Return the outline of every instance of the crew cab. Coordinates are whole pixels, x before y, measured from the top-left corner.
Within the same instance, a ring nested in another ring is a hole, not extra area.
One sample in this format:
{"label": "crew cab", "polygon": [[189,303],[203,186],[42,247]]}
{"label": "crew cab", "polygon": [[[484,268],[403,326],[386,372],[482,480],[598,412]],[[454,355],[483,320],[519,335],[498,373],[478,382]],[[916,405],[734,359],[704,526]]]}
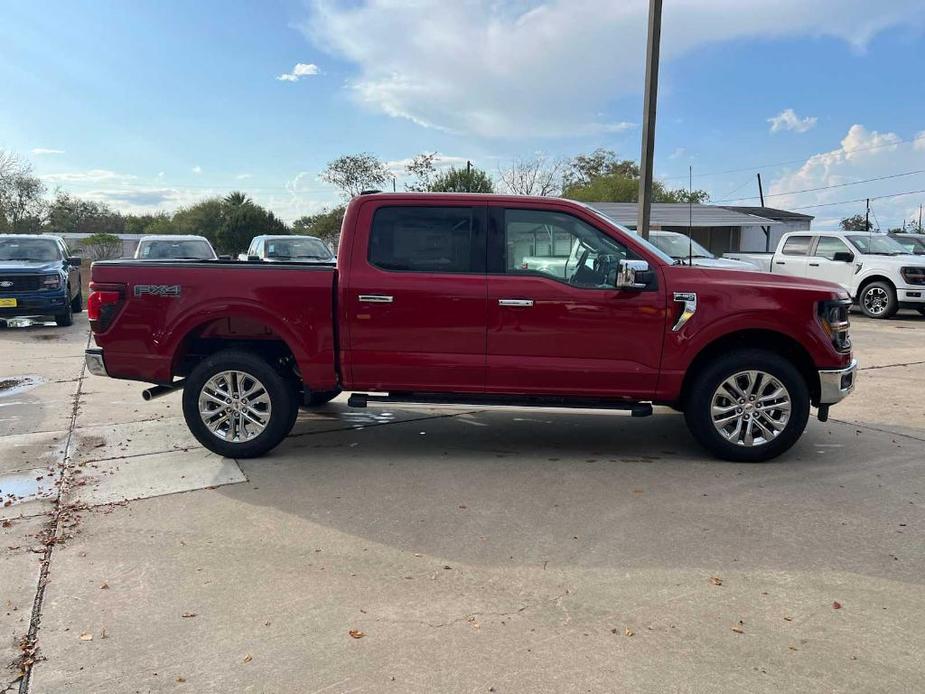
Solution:
{"label": "crew cab", "polygon": [[83,301],[80,268],[82,259],[71,255],[63,239],[57,236],[47,235],[10,234],[0,236],[0,319],[22,316],[53,316],[58,326],[70,326],[73,322],[73,314],[83,311]]}
{"label": "crew cab", "polygon": [[[682,411],[694,438],[716,455],[732,460],[765,461],[790,448],[804,431],[813,404],[824,421],[830,407],[853,391],[857,365],[850,348],[847,291],[832,283],[763,273],[685,266],[586,205],[567,200],[494,195],[418,193],[361,195],[349,202],[342,227],[337,266],[314,263],[164,262],[109,261],[94,263],[88,311],[95,344],[85,355],[90,373],[157,384],[144,392],[149,399],[182,387],[183,413],[193,434],[207,449],[234,458],[258,456],[275,447],[292,428],[299,406],[316,408],[343,391],[353,391],[347,405],[362,407],[381,402],[612,408],[645,417],[660,403]],[[578,261],[563,274],[523,266],[548,240],[550,230],[580,247]]]}
{"label": "crew cab", "polygon": [[878,232],[824,231],[800,231],[783,234],[774,254],[746,253],[726,253],[726,257],[752,262],[762,269],[775,273],[834,282],[845,288],[863,313],[871,318],[882,319],[891,317],[901,308],[911,308],[925,314],[925,259],[915,255],[890,236]]}

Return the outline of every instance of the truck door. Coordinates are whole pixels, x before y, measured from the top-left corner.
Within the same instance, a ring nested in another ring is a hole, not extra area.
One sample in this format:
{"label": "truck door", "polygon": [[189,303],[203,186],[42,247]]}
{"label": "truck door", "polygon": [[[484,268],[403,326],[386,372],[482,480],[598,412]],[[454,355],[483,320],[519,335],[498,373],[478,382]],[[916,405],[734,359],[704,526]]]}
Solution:
{"label": "truck door", "polygon": [[779,252],[775,253],[772,259],[771,272],[806,277],[808,268],[808,256],[813,238],[812,234],[788,236]]}
{"label": "truck door", "polygon": [[807,277],[833,282],[841,285],[847,289],[855,272],[854,254],[839,237],[820,235],[818,239],[814,250],[807,260]]}
{"label": "truck door", "polygon": [[[664,288],[655,284],[643,291],[615,290],[612,270],[618,260],[628,257],[639,258],[614,234],[606,233],[591,219],[552,209],[489,206],[488,316],[486,390],[490,392],[582,396],[648,398],[654,394],[661,355],[666,303]],[[545,256],[562,259],[545,272],[528,259]]]}
{"label": "truck door", "polygon": [[341,354],[346,388],[355,390],[480,392],[484,389],[486,312],[485,256],[485,206],[415,203],[411,206],[381,201],[380,205],[371,200],[359,210],[347,271],[341,274]]}

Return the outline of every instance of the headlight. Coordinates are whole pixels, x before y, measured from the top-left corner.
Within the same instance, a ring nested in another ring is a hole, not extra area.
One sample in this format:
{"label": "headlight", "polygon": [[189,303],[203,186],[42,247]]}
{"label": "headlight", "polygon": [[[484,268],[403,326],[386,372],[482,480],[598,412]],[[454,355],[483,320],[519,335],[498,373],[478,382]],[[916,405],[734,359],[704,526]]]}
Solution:
{"label": "headlight", "polygon": [[61,287],[61,277],[57,273],[52,275],[46,275],[42,277],[41,286],[45,289],[57,289]]}
{"label": "headlight", "polygon": [[906,283],[916,285],[925,285],[925,267],[903,267],[901,270],[901,275]]}
{"label": "headlight", "polygon": [[836,300],[820,301],[817,310],[818,318],[823,330],[830,339],[836,351],[847,353],[851,351],[851,342],[849,333],[850,323],[849,318],[850,300]]}

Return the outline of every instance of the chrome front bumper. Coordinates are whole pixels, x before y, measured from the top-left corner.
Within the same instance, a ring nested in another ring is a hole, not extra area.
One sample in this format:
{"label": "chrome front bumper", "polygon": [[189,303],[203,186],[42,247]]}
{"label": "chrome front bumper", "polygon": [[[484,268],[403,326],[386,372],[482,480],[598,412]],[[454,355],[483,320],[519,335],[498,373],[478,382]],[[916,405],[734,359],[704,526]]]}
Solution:
{"label": "chrome front bumper", "polygon": [[108,376],[103,357],[103,351],[100,349],[87,349],[85,352],[85,361],[87,370],[92,374],[99,376]]}
{"label": "chrome front bumper", "polygon": [[855,387],[858,363],[855,358],[849,366],[841,369],[827,370],[818,370],[820,385],[820,405],[831,405],[839,402],[849,395]]}

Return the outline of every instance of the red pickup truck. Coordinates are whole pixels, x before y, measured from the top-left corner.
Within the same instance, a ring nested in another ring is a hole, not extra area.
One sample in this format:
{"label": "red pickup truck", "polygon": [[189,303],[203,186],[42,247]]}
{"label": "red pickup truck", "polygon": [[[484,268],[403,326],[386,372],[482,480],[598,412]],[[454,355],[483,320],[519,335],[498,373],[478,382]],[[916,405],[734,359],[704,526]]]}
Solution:
{"label": "red pickup truck", "polygon": [[467,194],[376,194],[356,196],[346,209],[336,265],[227,261],[110,261],[94,263],[88,312],[97,348],[86,350],[91,373],[157,384],[144,392],[147,399],[182,387],[184,416],[192,432],[207,449],[234,458],[260,456],[281,442],[292,428],[299,407],[321,406],[342,391],[354,391],[347,404],[362,407],[374,401],[624,409],[637,416],[651,415],[653,403],[681,410],[695,439],[719,457],[743,461],[767,460],[790,448],[805,429],[812,403],[824,421],[829,407],[853,391],[856,367],[848,334],[850,298],[843,288],[826,282],[761,273],[680,265],[656,248],[584,204],[559,199]]}

